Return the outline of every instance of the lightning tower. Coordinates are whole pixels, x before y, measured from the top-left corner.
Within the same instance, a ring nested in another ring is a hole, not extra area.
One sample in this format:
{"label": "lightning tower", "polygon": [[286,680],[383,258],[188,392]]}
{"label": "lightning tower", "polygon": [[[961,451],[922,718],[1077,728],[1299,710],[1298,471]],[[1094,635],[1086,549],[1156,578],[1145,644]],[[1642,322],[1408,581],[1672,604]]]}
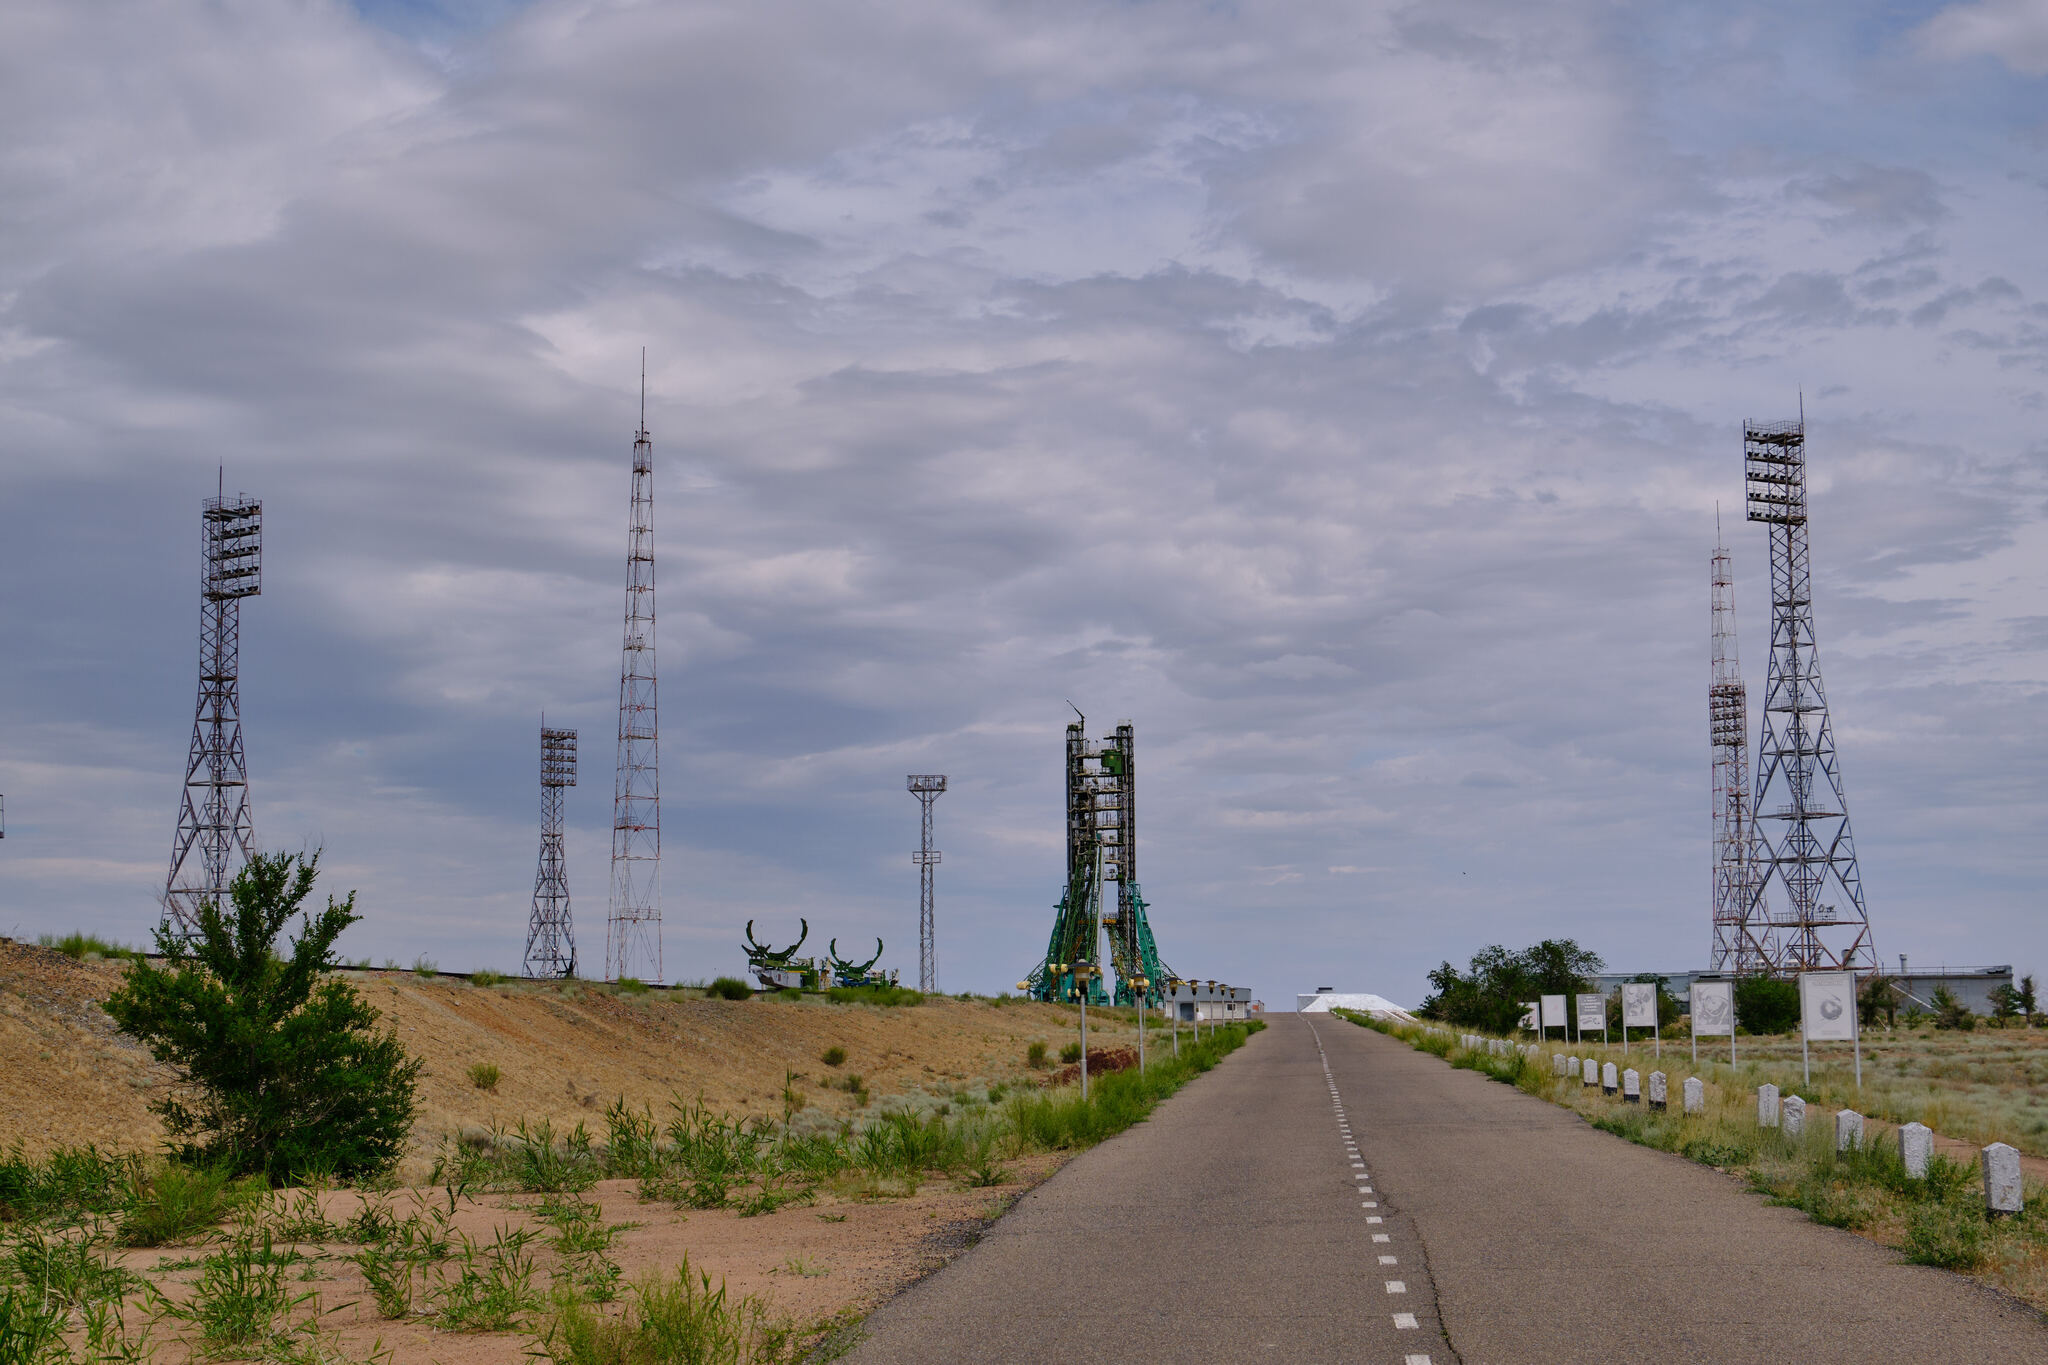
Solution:
{"label": "lightning tower", "polygon": [[611,886],[607,934],[606,973],[609,980],[636,974],[647,980],[663,981],[660,890],[660,829],[652,463],[651,442],[645,426],[645,361],[643,352],[641,418],[634,445],[624,634],[618,728]]}
{"label": "lightning tower", "polygon": [[1741,675],[1737,642],[1731,556],[1721,536],[1718,509],[1716,548],[1711,561],[1711,671],[1708,701],[1713,793],[1712,970],[1752,974],[1766,969],[1774,954],[1769,926],[1761,920],[1752,932],[1745,932],[1749,885],[1756,854],[1756,834],[1750,806],[1746,689]]}
{"label": "lightning tower", "polygon": [[[1758,968],[1781,974],[1826,969],[1875,970],[1877,964],[1817,652],[1813,617],[1803,414],[1796,423],[1744,424],[1747,518],[1770,525],[1773,604],[1772,636],[1752,808],[1756,822],[1758,857],[1746,894],[1742,936],[1769,948]],[[1784,893],[1781,911],[1769,904],[1772,883]]]}
{"label": "lightning tower", "polygon": [[573,977],[576,964],[569,891],[566,880],[563,828],[564,789],[577,784],[577,730],[548,728],[543,724],[541,739],[542,830],[536,881],[523,967],[527,977]]}
{"label": "lightning tower", "polygon": [[180,810],[164,897],[165,916],[177,932],[189,936],[197,930],[200,903],[225,900],[235,865],[251,856],[253,837],[238,689],[239,609],[242,599],[260,594],[261,544],[261,502],[241,495],[227,500],[223,488],[202,506],[202,617],[196,713]]}
{"label": "lightning tower", "polygon": [[907,790],[921,802],[921,849],[913,854],[913,862],[920,868],[920,990],[929,993],[935,992],[934,870],[942,855],[933,848],[933,806],[938,796],[946,790],[946,775],[912,774],[907,777]]}

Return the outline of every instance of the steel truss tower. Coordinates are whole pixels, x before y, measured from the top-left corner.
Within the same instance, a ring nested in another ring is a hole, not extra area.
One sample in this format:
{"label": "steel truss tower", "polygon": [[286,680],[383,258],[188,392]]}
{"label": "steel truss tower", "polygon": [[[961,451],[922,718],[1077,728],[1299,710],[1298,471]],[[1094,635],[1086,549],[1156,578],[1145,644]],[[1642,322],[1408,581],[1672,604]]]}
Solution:
{"label": "steel truss tower", "polygon": [[661,930],[659,780],[651,439],[645,425],[645,382],[643,357],[641,419],[634,445],[624,635],[618,724],[611,882],[605,971],[609,979],[638,975],[645,980],[664,981]]}
{"label": "steel truss tower", "polygon": [[183,794],[164,897],[165,918],[185,937],[196,933],[200,904],[225,901],[235,865],[251,856],[253,837],[238,689],[239,609],[241,600],[261,593],[261,502],[241,495],[230,501],[223,492],[203,504],[202,622],[196,711]]}
{"label": "steel truss tower", "polygon": [[907,788],[921,803],[921,848],[911,856],[920,870],[920,963],[919,990],[929,993],[935,992],[934,867],[942,861],[940,852],[933,848],[933,806],[938,796],[946,790],[946,775],[914,774],[907,776]]}
{"label": "steel truss tower", "polygon": [[[1803,417],[1795,423],[1744,425],[1747,517],[1770,525],[1773,626],[1753,801],[1759,857],[1747,893],[1742,935],[1769,950],[1757,969],[1783,974],[1823,969],[1875,970],[1877,964],[1828,709],[1818,662],[1813,616]],[[1769,891],[1774,882],[1783,890],[1783,909],[1772,910]]]}
{"label": "steel truss tower", "polygon": [[[1077,962],[1100,963],[1101,939],[1106,932],[1116,980],[1112,997],[1099,970],[1086,985],[1090,1003],[1135,1004],[1141,993],[1152,1006],[1161,1003],[1170,970],[1160,961],[1136,873],[1134,727],[1127,720],[1098,745],[1086,740],[1084,718],[1067,726],[1066,759],[1067,821],[1067,881],[1045,957],[1020,987],[1036,999],[1057,1001],[1079,998],[1072,967]],[[1109,882],[1116,883],[1114,901],[1106,900]]]}
{"label": "steel truss tower", "polygon": [[1756,832],[1750,806],[1746,691],[1739,665],[1731,558],[1721,536],[1717,511],[1717,543],[1711,562],[1711,670],[1708,700],[1713,789],[1712,970],[1751,974],[1764,971],[1775,956],[1769,924],[1760,922],[1753,935],[1744,931],[1752,869],[1757,859]]}
{"label": "steel truss tower", "polygon": [[577,730],[542,727],[541,740],[542,829],[537,873],[523,970],[528,977],[569,977],[575,974],[576,956],[565,862],[563,827],[564,789],[577,785]]}

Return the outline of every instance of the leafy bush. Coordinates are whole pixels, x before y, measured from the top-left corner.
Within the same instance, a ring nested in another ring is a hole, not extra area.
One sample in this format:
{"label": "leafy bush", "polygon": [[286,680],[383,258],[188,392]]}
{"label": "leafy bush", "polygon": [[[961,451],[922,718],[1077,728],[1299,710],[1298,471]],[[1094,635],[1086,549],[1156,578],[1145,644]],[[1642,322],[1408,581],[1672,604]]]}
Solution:
{"label": "leafy bush", "polygon": [[66,1224],[95,1216],[108,1217],[127,1206],[141,1168],[140,1157],[104,1154],[91,1144],[78,1148],[59,1148],[41,1163],[27,1159],[18,1140],[6,1157],[0,1157],[0,1222],[57,1220]]}
{"label": "leafy bush", "polygon": [[836,1045],[826,1048],[820,1057],[823,1063],[830,1067],[840,1067],[847,1059],[846,1050],[842,1047]]}
{"label": "leafy bush", "polygon": [[1973,1030],[1976,1022],[1975,1016],[1968,1006],[1962,1003],[1946,985],[1936,986],[1929,1000],[1935,1008],[1935,1025],[1936,1029],[1967,1031]]}
{"label": "leafy bush", "polygon": [[485,1092],[494,1092],[501,1078],[501,1070],[496,1064],[485,1062],[472,1064],[467,1073],[468,1077],[474,1087]]}
{"label": "leafy bush", "polygon": [[438,974],[438,963],[422,955],[417,957],[410,970],[417,976],[430,979]]}
{"label": "leafy bush", "polygon": [[472,972],[469,978],[471,985],[479,987],[492,987],[503,983],[509,979],[502,973],[487,969],[483,969]]}
{"label": "leafy bush", "polygon": [[624,994],[639,994],[646,993],[650,988],[645,982],[637,978],[629,976],[623,976],[618,978],[614,984],[617,991]]}
{"label": "leafy bush", "polygon": [[736,1001],[749,999],[753,994],[752,989],[741,979],[729,976],[720,976],[712,981],[706,989],[709,997]]}
{"label": "leafy bush", "polygon": [[1077,1041],[1063,1045],[1060,1054],[1060,1058],[1063,1063],[1070,1065],[1078,1063],[1081,1059],[1082,1053],[1081,1043]]}
{"label": "leafy bush", "polygon": [[1733,993],[1737,1022],[1748,1033],[1757,1035],[1786,1033],[1796,1027],[1799,1019],[1799,1004],[1796,984],[1790,979],[1750,975],[1736,980]]}
{"label": "leafy bush", "polygon": [[1047,1044],[1042,1041],[1034,1041],[1027,1046],[1026,1053],[1026,1060],[1027,1066],[1036,1069],[1043,1069],[1047,1064]]}
{"label": "leafy bush", "polygon": [[387,1171],[401,1155],[414,1117],[420,1061],[408,1057],[394,1035],[371,1032],[378,1015],[348,983],[334,976],[333,941],[356,920],[354,896],[305,917],[287,957],[273,950],[279,933],[312,890],[320,856],[254,854],[233,880],[230,906],[201,902],[195,938],[186,941],[168,921],[155,932],[164,967],[139,959],[103,1007],[122,1029],[146,1043],[155,1059],[178,1069],[183,1093],[151,1105],[162,1118],[173,1152],[189,1164],[265,1174],[279,1183],[312,1169],[352,1178]]}

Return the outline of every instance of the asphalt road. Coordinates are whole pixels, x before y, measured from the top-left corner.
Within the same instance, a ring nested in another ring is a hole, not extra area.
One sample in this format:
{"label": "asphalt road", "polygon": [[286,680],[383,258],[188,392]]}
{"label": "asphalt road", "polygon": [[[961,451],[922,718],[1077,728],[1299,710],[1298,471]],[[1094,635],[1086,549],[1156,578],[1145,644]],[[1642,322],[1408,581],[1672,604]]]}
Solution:
{"label": "asphalt road", "polygon": [[1160,1108],[1150,1121],[1072,1162],[996,1224],[978,1246],[873,1314],[856,1362],[1023,1361],[1073,1353],[1129,1361],[1484,1362],[1489,1365],[1656,1360],[1760,1362],[2048,1361],[2048,1325],[2034,1312],[1948,1273],[1899,1264],[1891,1251],[1762,1202],[1730,1177],[1595,1131],[1568,1112],[1333,1017],[1278,1015],[1238,1053]]}

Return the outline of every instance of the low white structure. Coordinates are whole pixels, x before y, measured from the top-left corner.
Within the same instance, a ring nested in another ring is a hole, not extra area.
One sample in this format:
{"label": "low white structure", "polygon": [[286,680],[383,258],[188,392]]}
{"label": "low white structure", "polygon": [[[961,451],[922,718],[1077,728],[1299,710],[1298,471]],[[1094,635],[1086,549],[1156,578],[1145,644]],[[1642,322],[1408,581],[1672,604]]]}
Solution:
{"label": "low white structure", "polygon": [[1806,1104],[1803,1098],[1795,1095],[1786,1097],[1782,1103],[1782,1130],[1788,1138],[1797,1138],[1802,1135]]}
{"label": "low white structure", "polygon": [[1853,1110],[1845,1109],[1837,1112],[1835,1134],[1837,1152],[1858,1151],[1864,1145],[1865,1117]]}
{"label": "low white structure", "polygon": [[1197,1023],[1236,1022],[1246,1020],[1259,1010],[1249,987],[1234,987],[1214,981],[1183,981],[1164,992],[1163,1008],[1180,1022]]}
{"label": "low white structure", "polygon": [[1682,1086],[1684,1112],[1690,1114],[1704,1114],[1704,1083],[1700,1077],[1686,1077]]}
{"label": "low white structure", "polygon": [[1981,1149],[1981,1170],[1987,1213],[1994,1215],[2015,1215],[2021,1212],[2024,1204],[2022,1176],[2019,1153],[2016,1149],[2002,1142],[1995,1142]]}
{"label": "low white structure", "polygon": [[1327,1012],[1334,1009],[1344,1009],[1363,1013],[1376,1018],[1388,1018],[1403,1022],[1418,1022],[1411,1011],[1376,994],[1368,993],[1346,993],[1323,988],[1311,994],[1297,994],[1297,1008],[1299,1012]]}

